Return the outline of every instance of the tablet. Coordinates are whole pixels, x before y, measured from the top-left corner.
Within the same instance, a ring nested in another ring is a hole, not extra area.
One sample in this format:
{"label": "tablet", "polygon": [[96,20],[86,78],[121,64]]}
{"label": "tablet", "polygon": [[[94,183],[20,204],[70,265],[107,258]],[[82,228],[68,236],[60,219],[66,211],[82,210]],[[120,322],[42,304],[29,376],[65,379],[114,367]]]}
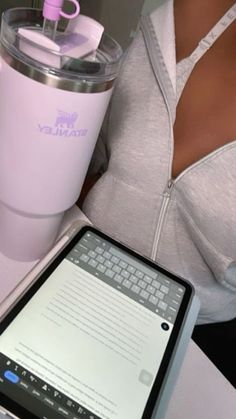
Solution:
{"label": "tablet", "polygon": [[199,307],[193,288],[188,281],[178,277],[91,226],[85,226],[76,234],[42,273],[37,276],[37,280],[0,322],[0,411],[7,413],[9,417],[53,419],[142,419],[161,418],[164,414],[166,403],[170,396],[174,381],[193,329]]}

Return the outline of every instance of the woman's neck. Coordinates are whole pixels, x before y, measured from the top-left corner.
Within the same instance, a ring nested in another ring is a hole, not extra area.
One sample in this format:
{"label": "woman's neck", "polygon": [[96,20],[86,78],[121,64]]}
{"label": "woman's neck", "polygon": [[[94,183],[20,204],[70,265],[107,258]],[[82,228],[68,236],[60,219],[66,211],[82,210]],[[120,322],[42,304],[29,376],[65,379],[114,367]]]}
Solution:
{"label": "woman's neck", "polygon": [[191,53],[196,47],[199,42],[211,29],[222,16],[236,3],[235,0],[174,0],[175,25],[176,33],[176,39],[177,61],[191,54]]}

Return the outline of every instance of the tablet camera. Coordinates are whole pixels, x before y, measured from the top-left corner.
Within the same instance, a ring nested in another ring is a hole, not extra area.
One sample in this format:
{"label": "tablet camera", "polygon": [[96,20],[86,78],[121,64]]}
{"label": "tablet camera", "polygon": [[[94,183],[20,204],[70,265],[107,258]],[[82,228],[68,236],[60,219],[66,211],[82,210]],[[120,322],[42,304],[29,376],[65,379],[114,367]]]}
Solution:
{"label": "tablet camera", "polygon": [[168,331],[169,329],[169,325],[167,323],[163,322],[161,325],[161,326],[164,331]]}

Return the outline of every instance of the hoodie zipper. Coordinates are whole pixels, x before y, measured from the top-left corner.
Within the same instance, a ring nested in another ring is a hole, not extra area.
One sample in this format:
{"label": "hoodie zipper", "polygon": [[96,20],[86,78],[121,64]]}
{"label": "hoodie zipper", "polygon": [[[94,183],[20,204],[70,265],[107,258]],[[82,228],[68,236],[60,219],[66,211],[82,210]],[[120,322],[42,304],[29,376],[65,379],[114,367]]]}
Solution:
{"label": "hoodie zipper", "polygon": [[168,99],[168,95],[164,86],[167,81],[161,77],[160,70],[159,66],[156,60],[157,58],[156,54],[159,49],[156,44],[154,48],[153,43],[153,39],[154,35],[149,32],[153,32],[152,24],[149,17],[143,17],[143,33],[149,55],[156,78],[158,84],[161,92],[163,96],[164,101],[166,105],[169,118],[169,139],[171,147],[168,174],[168,181],[162,195],[163,197],[160,213],[155,232],[152,249],[151,256],[152,260],[156,260],[156,257],[162,228],[164,221],[165,216],[170,199],[171,193],[173,186],[174,182],[172,179],[172,172],[173,150],[174,139],[173,138],[173,120],[175,116]]}
{"label": "hoodie zipper", "polygon": [[165,189],[162,195],[163,197],[160,213],[158,221],[156,228],[153,244],[152,252],[151,257],[154,260],[156,260],[157,252],[160,239],[161,232],[167,210],[168,205],[170,200],[171,194],[172,188],[173,190],[174,183],[172,179],[169,179],[169,180]]}

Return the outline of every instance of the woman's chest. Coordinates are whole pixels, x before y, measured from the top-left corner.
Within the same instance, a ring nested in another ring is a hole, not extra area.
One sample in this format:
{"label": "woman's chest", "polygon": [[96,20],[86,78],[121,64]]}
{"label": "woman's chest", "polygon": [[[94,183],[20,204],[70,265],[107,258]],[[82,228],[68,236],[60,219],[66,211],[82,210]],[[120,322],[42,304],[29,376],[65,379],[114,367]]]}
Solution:
{"label": "woman's chest", "polygon": [[[217,51],[213,50],[208,52],[194,68],[184,87],[177,106],[176,119],[174,126],[174,153],[172,171],[173,177],[176,177],[188,167],[236,138],[236,86],[235,82],[236,72],[236,61],[232,55],[223,54],[222,51]],[[181,72],[181,63],[179,63],[180,67],[180,71],[177,71],[177,85],[182,82],[181,77],[185,77]]]}

